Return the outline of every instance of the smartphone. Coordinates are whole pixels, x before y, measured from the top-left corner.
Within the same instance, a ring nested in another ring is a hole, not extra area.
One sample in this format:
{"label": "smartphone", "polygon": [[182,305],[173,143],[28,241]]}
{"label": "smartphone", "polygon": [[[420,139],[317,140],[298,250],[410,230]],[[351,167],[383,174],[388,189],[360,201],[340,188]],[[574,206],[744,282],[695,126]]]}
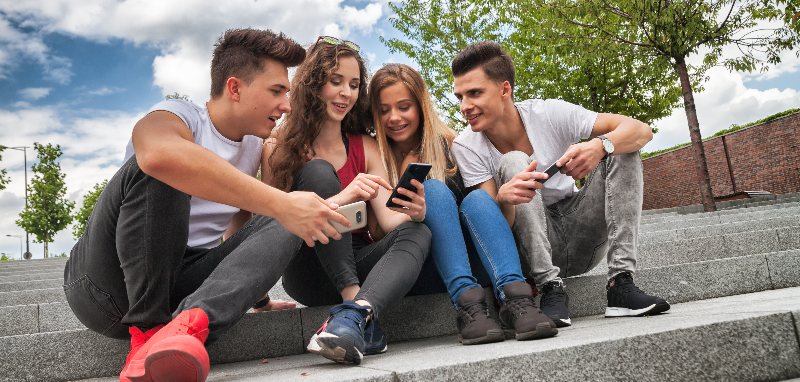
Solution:
{"label": "smartphone", "polygon": [[402,175],[388,200],[386,204],[387,207],[395,207],[402,208],[402,206],[391,201],[395,197],[405,201],[411,201],[408,197],[399,193],[398,192],[398,188],[404,188],[413,192],[417,191],[416,187],[411,185],[411,180],[415,179],[420,182],[424,182],[425,178],[433,166],[426,163],[410,163]]}
{"label": "smartphone", "polygon": [[555,164],[557,163],[554,163],[544,171],[547,175],[548,173],[548,178],[546,179],[536,179],[535,181],[542,183],[544,183],[557,173],[558,173],[560,168]]}
{"label": "smartphone", "polygon": [[335,222],[330,222],[339,233],[346,233],[366,226],[367,222],[367,218],[366,203],[363,201],[356,202],[339,207],[336,211],[347,218],[351,225],[349,228]]}

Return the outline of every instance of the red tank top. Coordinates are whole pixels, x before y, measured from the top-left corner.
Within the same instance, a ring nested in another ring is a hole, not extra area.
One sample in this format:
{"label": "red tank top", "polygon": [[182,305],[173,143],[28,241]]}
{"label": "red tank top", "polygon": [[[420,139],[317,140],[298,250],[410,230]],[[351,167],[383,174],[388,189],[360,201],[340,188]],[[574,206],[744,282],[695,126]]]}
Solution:
{"label": "red tank top", "polygon": [[[359,173],[366,173],[366,163],[362,135],[358,134],[348,134],[347,159],[345,163],[337,172],[342,188],[343,189],[349,185]],[[352,231],[352,234],[362,237],[368,242],[373,242],[367,229],[364,228]]]}
{"label": "red tank top", "polygon": [[343,189],[348,186],[359,173],[366,173],[366,165],[364,149],[362,136],[359,134],[348,134],[348,141],[349,145],[347,155],[347,159],[345,163],[337,172],[341,185]]}

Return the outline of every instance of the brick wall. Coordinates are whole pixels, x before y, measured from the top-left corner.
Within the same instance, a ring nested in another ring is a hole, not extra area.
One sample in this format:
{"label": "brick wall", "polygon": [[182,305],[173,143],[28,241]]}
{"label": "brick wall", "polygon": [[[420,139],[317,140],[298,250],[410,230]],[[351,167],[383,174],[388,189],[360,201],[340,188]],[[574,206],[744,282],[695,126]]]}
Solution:
{"label": "brick wall", "polygon": [[[800,192],[800,112],[785,117],[714,138],[704,142],[705,149],[714,197],[720,199],[745,191],[763,190],[776,194],[791,192]],[[692,154],[692,146],[682,148],[643,160],[644,184],[644,209],[675,207],[701,203],[699,184]]]}

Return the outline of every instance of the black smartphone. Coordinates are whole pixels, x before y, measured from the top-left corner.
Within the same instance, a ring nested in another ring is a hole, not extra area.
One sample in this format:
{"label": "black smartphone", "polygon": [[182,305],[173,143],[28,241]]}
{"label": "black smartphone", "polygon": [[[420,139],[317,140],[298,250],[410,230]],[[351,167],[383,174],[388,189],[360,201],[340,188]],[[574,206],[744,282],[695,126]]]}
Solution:
{"label": "black smartphone", "polygon": [[395,207],[402,208],[402,206],[391,201],[395,197],[405,201],[411,201],[408,197],[399,193],[398,192],[398,188],[404,188],[413,192],[417,190],[411,183],[412,178],[424,183],[425,178],[433,166],[426,163],[413,163],[409,164],[399,180],[397,185],[394,189],[386,204],[387,207]]}
{"label": "black smartphone", "polygon": [[560,168],[555,164],[557,163],[554,163],[544,171],[547,175],[548,173],[548,178],[546,179],[536,179],[535,181],[542,183],[544,183],[557,173],[558,173]]}

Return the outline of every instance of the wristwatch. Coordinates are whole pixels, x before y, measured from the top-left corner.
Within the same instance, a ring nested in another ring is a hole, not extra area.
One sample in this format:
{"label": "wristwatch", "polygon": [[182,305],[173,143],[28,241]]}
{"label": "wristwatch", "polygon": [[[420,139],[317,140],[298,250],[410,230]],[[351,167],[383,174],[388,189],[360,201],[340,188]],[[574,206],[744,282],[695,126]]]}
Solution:
{"label": "wristwatch", "polygon": [[597,137],[601,140],[601,141],[603,148],[606,154],[605,153],[604,159],[610,155],[612,155],[614,151],[614,145],[612,141],[608,139],[605,135],[601,135]]}

